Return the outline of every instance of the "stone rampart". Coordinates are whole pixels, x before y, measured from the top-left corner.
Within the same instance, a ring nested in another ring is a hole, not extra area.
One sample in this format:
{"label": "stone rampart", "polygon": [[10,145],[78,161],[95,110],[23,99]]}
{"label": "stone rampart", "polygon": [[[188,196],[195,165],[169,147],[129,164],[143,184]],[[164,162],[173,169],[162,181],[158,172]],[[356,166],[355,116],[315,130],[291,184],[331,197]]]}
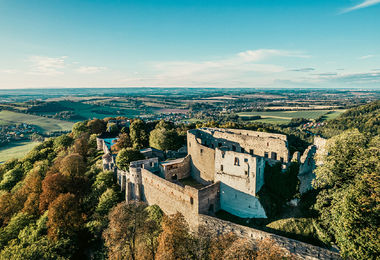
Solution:
{"label": "stone rampart", "polygon": [[188,152],[191,157],[191,174],[194,179],[201,183],[206,184],[210,184],[214,180],[215,166],[215,150],[206,146],[201,143],[202,140],[197,137],[192,131],[188,131],[187,136]]}
{"label": "stone rampart", "polygon": [[191,166],[190,160],[190,156],[188,154],[186,157],[179,159],[174,160],[167,162],[162,162],[160,166],[160,169],[162,173],[162,177],[166,179],[167,180],[178,180],[186,178],[190,176]]}
{"label": "stone rampart", "polygon": [[291,253],[295,254],[302,259],[341,259],[338,253],[319,247],[315,246],[295,240],[276,235],[252,228],[239,225],[231,222],[218,219],[217,218],[201,214],[200,214],[198,219],[200,227],[204,227],[205,229],[218,235],[220,234],[233,233],[240,237],[248,239],[254,243],[261,240],[268,238],[274,241],[280,246],[287,249]]}
{"label": "stone rampart", "polygon": [[182,187],[176,184],[166,180],[145,169],[141,169],[143,195],[141,199],[151,205],[157,204],[166,214],[174,214],[178,212],[182,213],[192,229],[197,226],[198,207],[199,203],[198,194],[198,189],[188,186]]}

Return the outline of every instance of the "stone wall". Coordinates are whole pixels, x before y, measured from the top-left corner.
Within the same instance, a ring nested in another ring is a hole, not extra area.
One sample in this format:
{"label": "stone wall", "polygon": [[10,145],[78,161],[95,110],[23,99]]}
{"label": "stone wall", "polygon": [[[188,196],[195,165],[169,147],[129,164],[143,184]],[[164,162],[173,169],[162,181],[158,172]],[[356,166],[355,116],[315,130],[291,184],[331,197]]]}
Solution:
{"label": "stone wall", "polygon": [[220,209],[220,184],[221,183],[217,182],[215,183],[207,186],[203,188],[198,191],[198,195],[199,205],[198,204],[199,213],[212,215]]}
{"label": "stone wall", "polygon": [[182,187],[174,183],[168,181],[156,175],[145,169],[141,169],[142,181],[142,190],[143,195],[141,200],[146,202],[150,205],[157,205],[168,215],[179,212],[183,214],[190,227],[194,229],[197,225],[198,207],[199,203],[198,194],[198,190],[189,186]]}
{"label": "stone wall", "polygon": [[194,179],[199,182],[203,184],[209,184],[214,181],[215,167],[215,150],[206,146],[201,143],[202,140],[194,134],[197,131],[191,130],[187,133],[188,154],[191,156],[191,174]]}
{"label": "stone wall", "polygon": [[264,181],[264,171],[265,163],[261,163],[262,159],[259,157],[253,156],[249,154],[241,153],[230,151],[226,151],[216,148],[215,153],[215,168],[216,172],[215,177],[215,181],[220,181],[231,187],[256,197],[256,193],[260,190],[256,190],[257,184],[257,180],[259,184],[258,186],[260,189]]}
{"label": "stone wall", "polygon": [[219,234],[234,233],[239,237],[249,239],[253,243],[267,238],[273,240],[280,246],[287,249],[291,253],[295,254],[302,259],[341,259],[338,253],[319,247],[315,246],[295,240],[287,238],[255,229],[243,226],[230,222],[222,220],[206,215],[200,214],[198,219],[199,225],[205,228],[209,231],[219,235]]}
{"label": "stone wall", "polygon": [[195,131],[202,132],[204,136],[210,136],[213,138],[207,138],[215,141],[209,141],[212,143],[212,147],[218,147],[227,146],[230,150],[240,152],[250,153],[250,154],[269,158],[286,163],[289,161],[289,153],[286,135],[260,132],[246,130],[230,129],[208,128],[202,128]]}
{"label": "stone wall", "polygon": [[166,179],[167,180],[178,180],[186,178],[190,176],[190,168],[191,170],[190,161],[190,157],[189,155],[184,158],[178,159],[172,161],[166,162],[162,162],[160,166],[161,171],[162,173],[162,177]]}

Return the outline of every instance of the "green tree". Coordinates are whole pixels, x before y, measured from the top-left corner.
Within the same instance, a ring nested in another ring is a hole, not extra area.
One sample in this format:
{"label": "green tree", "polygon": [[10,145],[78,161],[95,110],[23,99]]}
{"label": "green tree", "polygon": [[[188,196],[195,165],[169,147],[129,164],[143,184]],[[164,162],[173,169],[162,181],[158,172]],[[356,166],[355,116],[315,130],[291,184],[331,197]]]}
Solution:
{"label": "green tree", "polygon": [[130,126],[130,137],[133,144],[133,147],[137,149],[140,149],[146,146],[148,142],[148,135],[146,130],[146,126],[145,122],[140,119],[137,119],[133,121]]}
{"label": "green tree", "polygon": [[126,149],[122,149],[118,154],[116,158],[116,163],[119,168],[123,170],[129,170],[129,166],[130,162],[144,159],[144,157],[139,151],[132,148],[124,148]]}
{"label": "green tree", "polygon": [[72,129],[72,133],[75,139],[76,138],[80,136],[80,135],[84,133],[89,132],[89,130],[87,126],[87,122],[85,121],[83,122],[78,122],[73,125]]}
{"label": "green tree", "polygon": [[108,214],[109,210],[112,208],[120,201],[119,194],[112,189],[113,188],[108,188],[101,196],[100,195],[99,202],[96,208],[96,212],[102,215],[104,215]]}
{"label": "green tree", "polygon": [[320,190],[315,206],[319,213],[319,218],[321,225],[330,237],[340,248],[343,256],[358,259],[375,259],[380,253],[380,243],[378,237],[378,231],[380,215],[380,209],[379,205],[380,199],[380,143],[378,135],[369,141],[365,135],[356,130],[349,130],[339,135],[329,139],[327,147],[328,153],[323,159],[324,164],[316,168],[316,178],[313,183],[314,187]]}
{"label": "green tree", "polygon": [[157,128],[150,132],[149,140],[149,144],[150,146],[160,150],[166,151],[167,150],[178,150],[182,145],[182,143],[180,139],[176,130],[174,129],[168,130],[163,127],[159,127],[161,128]]}
{"label": "green tree", "polygon": [[57,150],[63,149],[67,148],[73,144],[74,140],[74,139],[69,136],[65,134],[66,135],[62,135],[54,139],[54,149]]}

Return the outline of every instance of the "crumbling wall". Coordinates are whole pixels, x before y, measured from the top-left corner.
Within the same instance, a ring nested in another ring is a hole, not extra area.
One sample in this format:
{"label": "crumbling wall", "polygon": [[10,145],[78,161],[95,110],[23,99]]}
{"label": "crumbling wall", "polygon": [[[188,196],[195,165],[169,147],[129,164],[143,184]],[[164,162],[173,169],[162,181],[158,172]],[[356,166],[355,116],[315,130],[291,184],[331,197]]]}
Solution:
{"label": "crumbling wall", "polygon": [[199,193],[198,197],[199,203],[198,207],[199,209],[199,213],[212,215],[220,209],[220,184],[221,183],[217,182],[203,188],[199,190]]}
{"label": "crumbling wall", "polygon": [[177,213],[178,212],[182,213],[192,229],[197,226],[198,220],[198,207],[199,203],[198,190],[189,186],[182,187],[174,183],[168,181],[156,175],[145,169],[141,169],[143,193],[142,200],[146,202],[150,205],[157,205],[168,215]]}
{"label": "crumbling wall", "polygon": [[215,147],[227,146],[230,150],[240,152],[250,153],[253,155],[269,158],[286,163],[289,161],[289,153],[286,135],[260,132],[246,130],[232,129],[206,128],[202,129],[198,129],[198,131],[202,131],[212,135],[215,140]]}
{"label": "crumbling wall", "polygon": [[253,244],[258,242],[264,239],[270,239],[277,243],[279,246],[289,250],[289,252],[294,254],[302,259],[341,259],[338,253],[319,247],[308,244],[295,240],[276,235],[252,228],[240,225],[230,222],[218,219],[213,217],[200,214],[198,219],[199,223],[199,226],[204,228],[209,231],[219,235],[219,234],[234,233],[239,237],[245,238],[249,240]]}
{"label": "crumbling wall", "polygon": [[189,155],[184,158],[178,159],[172,161],[166,162],[161,163],[160,168],[162,173],[162,177],[166,179],[167,180],[178,180],[186,178],[190,176],[190,172],[191,168],[190,163],[190,159],[191,157]]}
{"label": "crumbling wall", "polygon": [[219,181],[231,187],[253,196],[257,195],[256,194],[256,179],[257,171],[261,171],[263,173],[264,169],[258,168],[257,161],[257,157],[246,154],[230,151],[224,151],[217,148],[215,152],[215,168],[216,172],[215,177],[215,181]]}
{"label": "crumbling wall", "polygon": [[214,181],[215,165],[215,150],[206,146],[201,144],[201,139],[197,138],[195,134],[190,130],[187,134],[187,138],[188,152],[191,157],[191,176],[197,181],[203,184],[209,184]]}

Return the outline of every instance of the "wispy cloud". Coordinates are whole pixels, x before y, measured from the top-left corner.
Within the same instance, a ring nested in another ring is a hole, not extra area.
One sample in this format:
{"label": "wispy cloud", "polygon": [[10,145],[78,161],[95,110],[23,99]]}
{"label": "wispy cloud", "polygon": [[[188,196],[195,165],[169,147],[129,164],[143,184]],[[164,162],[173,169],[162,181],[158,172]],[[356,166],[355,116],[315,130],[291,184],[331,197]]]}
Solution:
{"label": "wispy cloud", "polygon": [[292,69],[289,71],[300,72],[310,72],[315,70],[315,68],[298,68],[296,69]]}
{"label": "wispy cloud", "polygon": [[2,69],[1,71],[0,69],[0,73],[9,74],[14,74],[18,71],[14,69]]}
{"label": "wispy cloud", "polygon": [[[161,85],[174,85],[179,84],[183,85],[183,83],[191,85],[224,85],[243,84],[245,81],[248,85],[254,83],[261,84],[269,84],[273,81],[272,77],[267,76],[276,73],[280,73],[288,70],[284,66],[268,63],[274,59],[283,57],[292,58],[306,58],[310,57],[299,51],[293,51],[273,49],[258,49],[256,50],[249,50],[219,59],[215,59],[203,61],[173,61],[151,62],[147,64],[152,69],[152,74],[149,81]],[[147,78],[140,78],[136,80],[146,82]]]}
{"label": "wispy cloud", "polygon": [[107,69],[106,67],[89,66],[83,66],[79,67],[76,71],[83,74],[92,74],[97,73],[103,71]]}
{"label": "wispy cloud", "polygon": [[29,73],[30,74],[36,75],[40,75],[53,76],[63,74],[63,71],[62,71],[65,67],[65,60],[67,56],[58,57],[58,58],[42,56],[33,56],[29,58],[29,62],[31,63],[31,69]]}
{"label": "wispy cloud", "polygon": [[365,0],[359,4],[356,5],[352,7],[344,9],[341,13],[346,13],[359,9],[365,8],[373,5],[378,4],[380,3],[380,0]]}
{"label": "wispy cloud", "polygon": [[361,59],[361,60],[365,59],[369,59],[375,57],[375,55],[365,55],[360,57],[357,59]]}

